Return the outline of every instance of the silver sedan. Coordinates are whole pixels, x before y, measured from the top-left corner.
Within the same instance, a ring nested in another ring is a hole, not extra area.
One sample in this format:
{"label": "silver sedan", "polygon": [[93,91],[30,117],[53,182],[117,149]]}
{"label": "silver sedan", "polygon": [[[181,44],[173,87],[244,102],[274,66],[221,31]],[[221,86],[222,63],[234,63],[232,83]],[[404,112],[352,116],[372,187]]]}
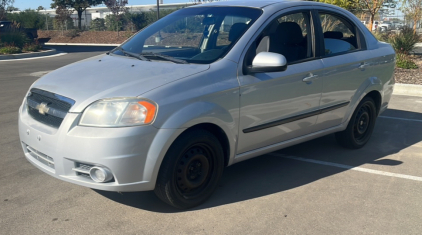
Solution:
{"label": "silver sedan", "polygon": [[110,52],[69,65],[47,74],[32,85],[19,110],[19,134],[24,153],[29,162],[48,174],[68,182],[96,189],[112,191],[139,191],[154,190],[163,201],[178,208],[190,208],[203,203],[216,188],[225,167],[250,158],[329,134],[334,133],[340,145],[349,148],[361,148],[369,141],[377,116],[387,108],[394,87],[395,52],[389,44],[379,42],[353,14],[336,6],[306,1],[225,1],[193,6],[176,11],[144,29]]}

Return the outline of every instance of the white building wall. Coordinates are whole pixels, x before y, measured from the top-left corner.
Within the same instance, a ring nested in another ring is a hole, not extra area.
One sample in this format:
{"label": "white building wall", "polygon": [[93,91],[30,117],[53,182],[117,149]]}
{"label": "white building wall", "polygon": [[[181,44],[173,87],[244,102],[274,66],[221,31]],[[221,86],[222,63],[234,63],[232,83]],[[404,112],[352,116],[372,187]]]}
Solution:
{"label": "white building wall", "polygon": [[[82,15],[82,19],[81,23],[83,27],[86,26],[90,26],[92,20],[98,18],[102,18],[104,19],[107,15],[111,14],[110,10],[106,7],[93,7],[85,10]],[[137,12],[156,11],[156,4],[149,5],[138,5],[126,6],[130,12]],[[169,9],[174,9],[191,6],[195,4],[190,2],[191,3],[184,3],[164,4],[160,4],[160,10]],[[42,14],[47,14],[51,17],[55,17],[56,13],[54,8],[49,10],[38,11]],[[74,21],[74,25],[77,26],[78,24],[78,14],[72,14],[71,17]],[[162,3],[162,0],[159,1]]]}

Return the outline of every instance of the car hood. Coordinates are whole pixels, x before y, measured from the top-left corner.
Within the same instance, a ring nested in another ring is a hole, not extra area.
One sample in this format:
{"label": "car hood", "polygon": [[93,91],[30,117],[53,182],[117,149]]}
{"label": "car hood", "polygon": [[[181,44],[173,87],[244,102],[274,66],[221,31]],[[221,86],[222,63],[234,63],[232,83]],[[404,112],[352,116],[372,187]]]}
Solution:
{"label": "car hood", "polygon": [[100,55],[81,61],[66,66],[51,72],[39,79],[32,87],[48,91],[73,99],[75,103],[70,110],[70,112],[81,112],[90,104],[100,99],[118,97],[134,97],[139,96],[146,92],[166,84],[191,75],[202,72],[209,69],[209,65],[193,64],[176,64],[172,62],[162,61],[143,61],[127,57],[104,55]]}

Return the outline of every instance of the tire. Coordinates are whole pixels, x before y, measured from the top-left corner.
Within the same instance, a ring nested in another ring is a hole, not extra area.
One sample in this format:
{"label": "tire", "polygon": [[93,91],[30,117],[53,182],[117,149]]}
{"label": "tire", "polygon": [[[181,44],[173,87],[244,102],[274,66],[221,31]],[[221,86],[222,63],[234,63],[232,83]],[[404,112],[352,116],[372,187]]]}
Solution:
{"label": "tire", "polygon": [[222,175],[224,168],[224,154],[220,143],[216,137],[208,131],[198,129],[196,130],[189,130],[176,139],[167,152],[161,165],[154,191],[159,198],[171,206],[181,209],[186,209],[194,207],[203,203],[210,197],[215,190]]}
{"label": "tire", "polygon": [[373,99],[369,97],[365,97],[359,104],[353,114],[346,129],[343,131],[335,134],[337,142],[342,146],[346,148],[353,149],[358,149],[363,147],[369,140],[372,134],[374,128],[377,115],[376,105]]}

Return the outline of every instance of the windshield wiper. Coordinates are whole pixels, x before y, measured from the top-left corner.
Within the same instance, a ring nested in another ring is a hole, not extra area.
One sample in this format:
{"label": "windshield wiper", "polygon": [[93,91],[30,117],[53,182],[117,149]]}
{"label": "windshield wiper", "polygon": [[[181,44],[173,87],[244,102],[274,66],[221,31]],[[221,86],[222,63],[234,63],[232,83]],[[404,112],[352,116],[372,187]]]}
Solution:
{"label": "windshield wiper", "polygon": [[140,60],[146,61],[150,61],[150,60],[143,56],[139,54],[134,53],[126,51],[120,47],[118,47],[114,50],[120,50],[123,54],[136,58]]}
{"label": "windshield wiper", "polygon": [[184,60],[175,58],[171,56],[157,53],[149,52],[145,52],[147,53],[142,53],[138,55],[142,56],[155,57],[170,61],[181,64],[188,64],[188,62]]}

